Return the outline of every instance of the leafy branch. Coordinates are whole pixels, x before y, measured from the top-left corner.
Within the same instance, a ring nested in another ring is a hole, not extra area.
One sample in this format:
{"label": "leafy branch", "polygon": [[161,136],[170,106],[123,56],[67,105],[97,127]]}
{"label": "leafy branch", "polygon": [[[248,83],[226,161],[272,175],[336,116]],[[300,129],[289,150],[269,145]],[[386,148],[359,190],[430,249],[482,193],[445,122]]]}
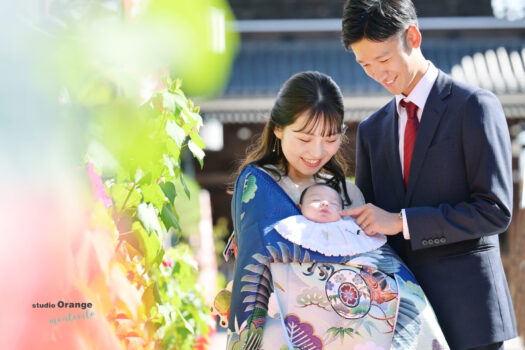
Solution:
{"label": "leafy branch", "polygon": [[[113,203],[107,210],[118,233],[114,263],[118,264],[135,290],[128,293],[139,295],[143,306],[138,308],[127,305],[123,307],[118,303],[110,309],[108,319],[112,320],[117,334],[126,346],[139,344],[138,339],[144,340],[144,349],[149,349],[152,344],[161,348],[190,350],[199,337],[206,336],[212,322],[202,297],[195,286],[197,266],[188,247],[182,244],[166,249],[164,244],[173,237],[176,243],[181,233],[178,214],[175,207],[175,199],[178,195],[175,184],[179,184],[188,198],[191,194],[180,165],[183,152],[186,147],[202,165],[204,156],[204,143],[198,134],[203,122],[198,109],[183,93],[180,80],[165,78],[164,83],[165,87],[153,95],[147,104],[131,112],[132,117],[115,124],[102,124],[98,127],[104,131],[99,142],[104,145],[118,162],[119,166],[116,176],[107,175],[105,179],[106,189]],[[115,115],[102,115],[104,123]],[[128,135],[119,134],[120,130],[132,130]],[[122,141],[127,147],[121,147]]]}

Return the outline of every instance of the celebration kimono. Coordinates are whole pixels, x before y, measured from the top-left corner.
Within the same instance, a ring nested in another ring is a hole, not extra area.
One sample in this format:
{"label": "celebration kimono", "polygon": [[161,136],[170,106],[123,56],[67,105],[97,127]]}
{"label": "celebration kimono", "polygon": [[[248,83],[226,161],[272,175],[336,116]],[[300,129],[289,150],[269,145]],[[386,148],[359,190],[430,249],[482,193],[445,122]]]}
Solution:
{"label": "celebration kimono", "polygon": [[[301,221],[298,207],[269,174],[253,166],[247,166],[237,179],[232,202],[232,212],[237,253],[229,314],[228,349],[260,349],[269,350],[292,349],[310,350],[331,349],[449,349],[433,312],[420,286],[382,236],[370,238],[358,230],[346,229],[336,233],[331,225],[319,230],[319,242],[312,238],[313,226]],[[268,317],[269,298],[274,293],[278,311],[275,317]],[[308,232],[303,235],[308,239],[301,239],[301,232]]]}

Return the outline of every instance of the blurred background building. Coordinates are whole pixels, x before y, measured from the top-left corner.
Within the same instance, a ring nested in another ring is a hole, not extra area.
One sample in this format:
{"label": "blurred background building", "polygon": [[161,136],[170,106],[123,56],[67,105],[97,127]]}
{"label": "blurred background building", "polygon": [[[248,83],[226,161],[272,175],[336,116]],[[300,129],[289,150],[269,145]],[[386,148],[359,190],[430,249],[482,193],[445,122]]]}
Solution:
{"label": "blurred background building", "polygon": [[[198,102],[205,120],[205,139],[208,145],[204,169],[195,171],[197,181],[210,192],[214,222],[226,217],[231,230],[229,184],[233,181],[237,164],[245,155],[247,147],[260,135],[280,85],[293,74],[305,70],[316,70],[329,74],[343,90],[348,141],[345,151],[350,164],[350,176],[353,176],[355,152],[355,134],[358,123],[390,100],[391,96],[379,85],[366,76],[352,54],[345,51],[340,41],[340,22],[344,0],[229,0],[237,19],[236,26],[240,32],[242,40],[227,87],[221,96],[212,100]],[[475,1],[446,0],[437,2],[430,0],[415,0],[423,38],[422,53],[440,69],[456,78],[493,91],[503,103],[513,143],[515,199],[514,219],[508,231],[501,236],[502,254],[513,297],[521,335],[525,334],[525,211],[522,207],[524,169],[520,167],[519,159],[525,146],[525,84],[525,21],[523,17],[523,1],[487,0]],[[517,9],[520,2],[521,15]]]}

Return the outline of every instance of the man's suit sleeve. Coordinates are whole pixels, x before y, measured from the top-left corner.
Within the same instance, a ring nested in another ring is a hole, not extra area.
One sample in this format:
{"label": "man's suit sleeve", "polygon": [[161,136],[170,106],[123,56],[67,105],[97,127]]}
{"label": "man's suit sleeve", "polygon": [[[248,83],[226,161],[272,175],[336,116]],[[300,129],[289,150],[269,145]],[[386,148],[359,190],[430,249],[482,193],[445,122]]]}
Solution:
{"label": "man's suit sleeve", "polygon": [[368,150],[366,149],[366,145],[363,137],[362,124],[360,124],[357,131],[356,152],[356,166],[355,183],[361,191],[364,197],[366,202],[374,202],[373,188],[371,172],[371,167]]}
{"label": "man's suit sleeve", "polygon": [[469,199],[455,205],[441,204],[437,207],[413,207],[405,210],[411,237],[411,245],[414,250],[428,247],[428,241],[441,242],[437,244],[447,244],[502,233],[510,223],[512,212],[512,171],[510,139],[506,120],[500,103],[493,94],[485,90],[476,90],[467,100],[464,107],[461,135],[466,179],[469,190]]}

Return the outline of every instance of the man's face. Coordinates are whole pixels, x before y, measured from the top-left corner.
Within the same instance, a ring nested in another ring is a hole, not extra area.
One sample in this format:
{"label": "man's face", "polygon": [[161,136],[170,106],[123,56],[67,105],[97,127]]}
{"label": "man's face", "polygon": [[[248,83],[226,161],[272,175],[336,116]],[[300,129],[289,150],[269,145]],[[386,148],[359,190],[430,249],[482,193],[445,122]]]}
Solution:
{"label": "man's face", "polygon": [[369,40],[364,38],[350,46],[356,57],[356,61],[362,66],[367,75],[382,85],[391,93],[395,95],[400,94],[408,95],[419,81],[417,60],[414,47],[414,36],[419,35],[419,43],[415,45],[419,48],[420,35],[416,27],[412,26],[407,30],[406,35],[395,35],[385,41],[379,42]]}
{"label": "man's face", "polygon": [[338,221],[341,218],[339,213],[342,209],[341,199],[338,193],[332,188],[325,186],[315,186],[309,189],[308,189],[303,198],[301,209],[302,214],[309,220],[322,223]]}

